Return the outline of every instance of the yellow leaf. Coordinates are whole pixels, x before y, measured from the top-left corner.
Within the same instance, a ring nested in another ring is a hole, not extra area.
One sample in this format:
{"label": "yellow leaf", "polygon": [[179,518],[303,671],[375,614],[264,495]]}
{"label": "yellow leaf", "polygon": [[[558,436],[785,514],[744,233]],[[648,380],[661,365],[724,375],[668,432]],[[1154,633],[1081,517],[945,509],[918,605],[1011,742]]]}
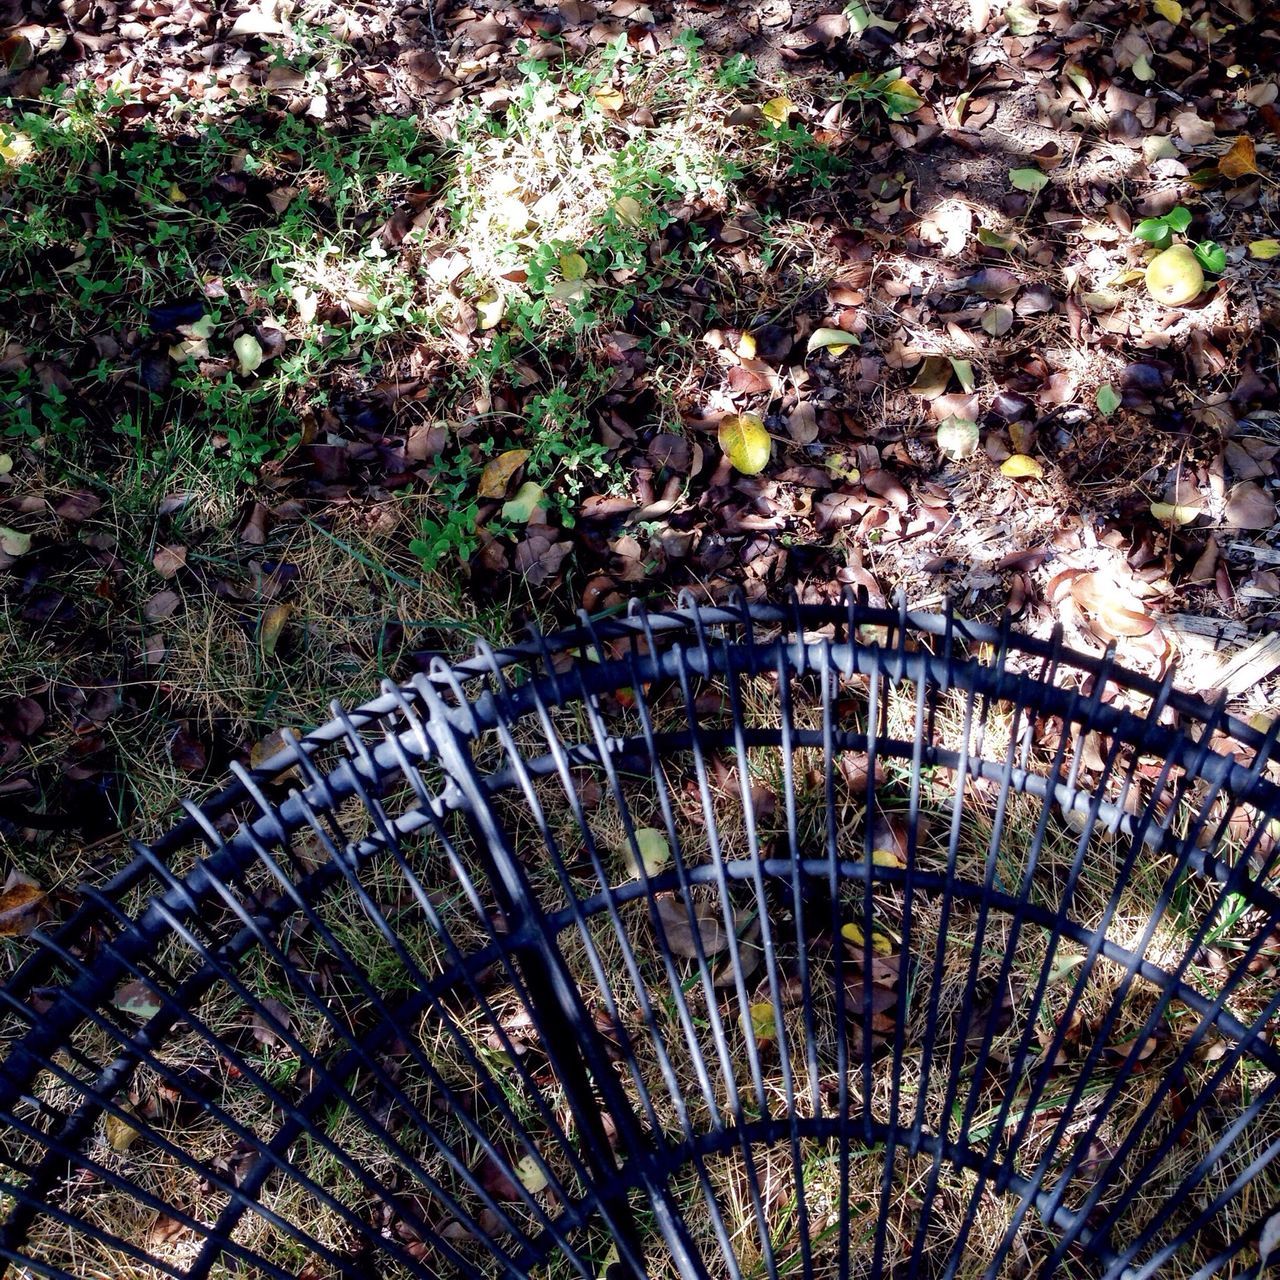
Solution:
{"label": "yellow leaf", "polygon": [[38,910],[45,901],[45,892],[39,885],[24,878],[18,879],[18,873],[12,873],[0,896],[0,937],[12,937],[29,933],[38,921]]}
{"label": "yellow leaf", "polygon": [[596,92],[593,96],[595,102],[603,111],[618,112],[624,104],[624,94],[615,88],[608,88]]}
{"label": "yellow leaf", "polygon": [[1250,243],[1248,247],[1250,255],[1255,259],[1264,261],[1273,259],[1280,255],[1280,240],[1274,239],[1261,239]]}
{"label": "yellow leaf", "polygon": [[1000,467],[1001,473],[1007,477],[1016,479],[1025,478],[1041,478],[1043,474],[1042,464],[1036,459],[1024,454],[1014,454],[1005,460]]}
{"label": "yellow leaf", "polygon": [[560,267],[563,278],[567,281],[583,280],[586,276],[588,269],[587,260],[580,254],[575,252],[561,255],[560,260]]}
{"label": "yellow leaf", "polygon": [[29,160],[34,153],[34,145],[26,134],[0,125],[0,161],[7,165],[18,166]]}
{"label": "yellow leaf", "polygon": [[[139,1130],[120,1117],[113,1114],[109,1114],[105,1117],[104,1124],[105,1133],[111,1150],[119,1154],[126,1153],[140,1135]],[[127,1106],[121,1109],[128,1111]]]}
{"label": "yellow leaf", "polygon": [[756,340],[750,333],[741,333],[736,346],[736,354],[740,359],[747,360],[756,358],[758,349]]}
{"label": "yellow leaf", "polygon": [[[659,829],[650,827],[642,827],[635,830],[635,843],[645,874],[650,877],[659,874],[671,860],[670,845],[664,832]],[[639,874],[634,853],[629,844],[624,847],[624,854],[634,874]]]}
{"label": "yellow leaf", "polygon": [[496,291],[492,291],[475,302],[478,325],[481,330],[489,330],[497,327],[503,317],[505,310],[505,301]]}
{"label": "yellow leaf", "polygon": [[752,1031],[757,1043],[776,1040],[778,1031],[774,1008],[771,1002],[757,1002],[750,1005],[750,1016]]}
{"label": "yellow leaf", "polygon": [[889,868],[900,868],[905,865],[896,851],[888,848],[877,848],[872,851],[872,865]]}
{"label": "yellow leaf", "polygon": [[910,114],[923,105],[923,99],[913,85],[904,78],[897,78],[886,87],[886,97],[889,97],[895,114],[904,116]]}
{"label": "yellow leaf", "polygon": [[265,612],[259,631],[259,645],[264,656],[270,657],[274,655],[284,630],[294,610],[294,605],[289,603],[276,604]]}
{"label": "yellow leaf", "polygon": [[[844,940],[854,946],[862,947],[866,944],[863,932],[857,924],[850,922],[841,927],[841,935]],[[873,929],[871,939],[871,947],[874,954],[885,956],[892,954],[892,942],[888,937],[877,930]]]}
{"label": "yellow leaf", "polygon": [[6,526],[0,526],[0,551],[9,556],[17,557],[24,555],[30,550],[32,543],[32,535]]}
{"label": "yellow leaf", "polygon": [[1183,9],[1178,0],[1153,0],[1153,9],[1173,25],[1177,25],[1181,22],[1183,15]]}
{"label": "yellow leaf", "polygon": [[240,374],[246,377],[255,372],[263,362],[264,355],[262,347],[255,335],[249,333],[245,333],[236,338],[233,344],[233,349],[239,363]]}
{"label": "yellow leaf", "polygon": [[1247,175],[1258,173],[1255,145],[1251,138],[1242,135],[1237,138],[1228,151],[1218,161],[1218,170],[1227,179],[1237,179]]}
{"label": "yellow leaf", "polygon": [[771,99],[762,106],[761,112],[765,119],[777,126],[785,124],[791,113],[795,108],[795,104],[787,96],[779,96]]}
{"label": "yellow leaf", "polygon": [[624,195],[615,200],[614,209],[617,219],[625,225],[638,226],[642,220],[643,212],[641,205],[634,197]]}
{"label": "yellow leaf", "polygon": [[530,1194],[535,1194],[545,1189],[547,1185],[547,1179],[535,1158],[531,1155],[527,1155],[517,1162],[515,1170],[520,1182]]}
{"label": "yellow leaf", "polygon": [[488,463],[483,470],[477,491],[479,497],[491,499],[504,497],[511,478],[529,457],[529,450],[517,449],[507,451],[499,455]]}
{"label": "yellow leaf", "polygon": [[1172,504],[1157,502],[1153,502],[1149,505],[1154,518],[1163,522],[1170,522],[1177,525],[1189,524],[1198,518],[1203,512],[1200,507],[1182,504]]}
{"label": "yellow leaf", "polygon": [[753,475],[762,471],[767,464],[771,454],[771,441],[760,416],[752,413],[726,415],[719,424],[718,435],[719,444],[735,468],[744,475]]}

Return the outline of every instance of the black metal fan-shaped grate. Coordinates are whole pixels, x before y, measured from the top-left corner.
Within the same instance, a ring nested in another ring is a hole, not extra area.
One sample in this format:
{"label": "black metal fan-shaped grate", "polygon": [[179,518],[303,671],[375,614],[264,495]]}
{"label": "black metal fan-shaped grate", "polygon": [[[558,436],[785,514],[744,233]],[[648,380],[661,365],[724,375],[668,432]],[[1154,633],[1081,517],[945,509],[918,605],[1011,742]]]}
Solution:
{"label": "black metal fan-shaped grate", "polygon": [[1174,689],[1044,639],[850,600],[841,605],[694,605],[589,624],[431,672],[333,719],[186,816],[35,945],[1,993],[6,1051],[0,1067],[0,1253],[11,1273],[30,1276],[727,1277],[1258,1275],[1280,1243],[1277,1201],[1280,810],[1275,722],[1264,733]]}

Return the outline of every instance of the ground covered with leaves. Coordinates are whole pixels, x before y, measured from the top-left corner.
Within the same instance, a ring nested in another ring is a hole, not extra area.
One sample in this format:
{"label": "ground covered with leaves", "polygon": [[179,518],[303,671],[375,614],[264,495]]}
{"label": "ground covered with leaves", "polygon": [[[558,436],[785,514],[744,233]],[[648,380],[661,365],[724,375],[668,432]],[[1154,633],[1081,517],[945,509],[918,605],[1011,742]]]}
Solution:
{"label": "ground covered with leaves", "polygon": [[1275,186],[1280,32],[1252,0],[1081,4],[803,0],[417,5],[171,0],[9,0],[1,7],[0,278],[0,833],[17,871],[58,896],[89,861],[115,859],[121,833],[151,830],[177,797],[270,750],[270,730],[316,723],[328,697],[357,699],[479,636],[675,596],[860,591],[986,617],[1007,606],[1029,631],[1064,622],[1070,641],[1156,673],[1179,659],[1183,683],[1261,715],[1276,689],[1279,248]]}

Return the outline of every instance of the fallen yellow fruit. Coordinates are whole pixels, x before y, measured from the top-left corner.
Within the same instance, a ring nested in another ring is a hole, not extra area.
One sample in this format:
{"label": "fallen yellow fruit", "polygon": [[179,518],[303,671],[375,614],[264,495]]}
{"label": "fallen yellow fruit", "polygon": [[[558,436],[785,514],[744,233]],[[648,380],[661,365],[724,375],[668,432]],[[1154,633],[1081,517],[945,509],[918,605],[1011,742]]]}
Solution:
{"label": "fallen yellow fruit", "polygon": [[1195,299],[1204,287],[1204,272],[1189,246],[1179,244],[1166,249],[1151,260],[1146,269],[1145,280],[1148,291],[1155,300],[1166,306],[1175,307],[1184,305]]}

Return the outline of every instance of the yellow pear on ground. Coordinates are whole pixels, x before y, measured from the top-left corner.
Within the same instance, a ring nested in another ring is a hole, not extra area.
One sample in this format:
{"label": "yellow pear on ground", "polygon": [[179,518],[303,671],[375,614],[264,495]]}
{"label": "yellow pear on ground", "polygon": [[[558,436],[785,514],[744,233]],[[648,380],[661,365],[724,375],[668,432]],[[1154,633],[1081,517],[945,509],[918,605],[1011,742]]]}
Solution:
{"label": "yellow pear on ground", "polygon": [[1151,260],[1146,269],[1145,282],[1149,293],[1157,301],[1169,307],[1182,306],[1194,300],[1204,287],[1204,273],[1192,250],[1187,245],[1177,244],[1163,251]]}

